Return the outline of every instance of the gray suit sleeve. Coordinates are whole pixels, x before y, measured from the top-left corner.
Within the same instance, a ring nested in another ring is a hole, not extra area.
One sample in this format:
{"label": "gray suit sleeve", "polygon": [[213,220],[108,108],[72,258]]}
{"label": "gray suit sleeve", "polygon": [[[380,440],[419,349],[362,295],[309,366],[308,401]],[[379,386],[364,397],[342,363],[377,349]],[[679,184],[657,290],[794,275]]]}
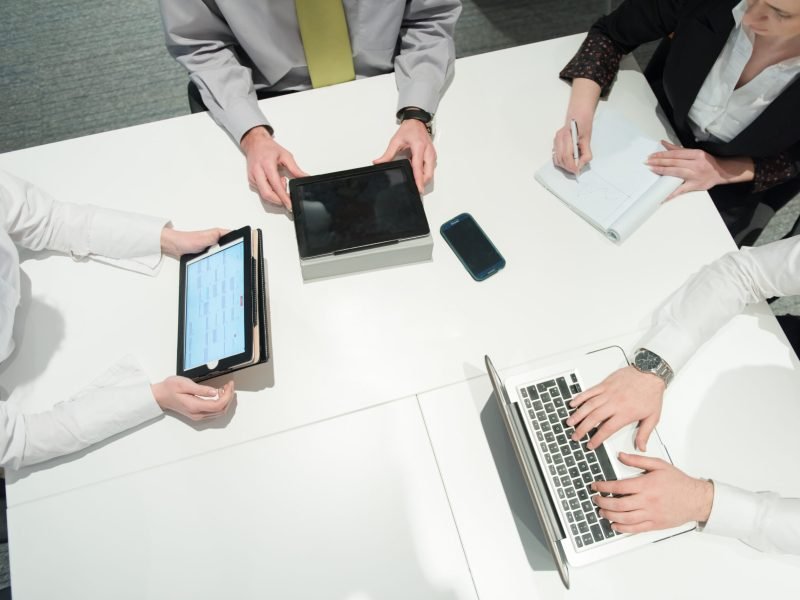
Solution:
{"label": "gray suit sleeve", "polygon": [[395,60],[395,74],[399,92],[398,109],[409,106],[415,106],[432,113],[436,112],[441,96],[453,73],[455,52],[453,36],[456,22],[461,11],[461,2],[457,0],[411,0],[406,7],[400,38],[400,53]]}
{"label": "gray suit sleeve", "polygon": [[191,80],[197,85],[204,101],[215,121],[226,130],[237,144],[248,130],[256,126],[269,124],[258,105],[250,69],[242,65],[237,55],[238,43],[213,0],[161,0],[160,4],[168,51],[189,72]]}

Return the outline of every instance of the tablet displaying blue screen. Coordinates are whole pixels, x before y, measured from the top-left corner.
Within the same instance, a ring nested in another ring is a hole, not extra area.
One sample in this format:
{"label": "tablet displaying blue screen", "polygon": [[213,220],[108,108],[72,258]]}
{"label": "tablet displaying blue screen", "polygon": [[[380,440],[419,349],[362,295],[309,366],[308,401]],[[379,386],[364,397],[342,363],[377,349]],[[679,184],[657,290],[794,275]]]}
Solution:
{"label": "tablet displaying blue screen", "polygon": [[244,242],[240,239],[220,247],[217,252],[200,256],[188,262],[186,266],[184,347],[183,368],[187,370],[245,352],[244,251]]}

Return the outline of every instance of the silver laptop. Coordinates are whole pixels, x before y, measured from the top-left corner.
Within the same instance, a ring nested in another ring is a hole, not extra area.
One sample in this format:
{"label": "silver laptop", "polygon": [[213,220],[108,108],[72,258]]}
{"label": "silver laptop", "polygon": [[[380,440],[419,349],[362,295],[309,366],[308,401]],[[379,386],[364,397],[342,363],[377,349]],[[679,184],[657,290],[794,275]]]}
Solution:
{"label": "silver laptop", "polygon": [[[569,565],[581,566],[694,529],[697,524],[691,523],[672,529],[636,534],[621,534],[613,531],[611,524],[600,516],[592,498],[591,483],[598,480],[614,480],[637,476],[641,471],[622,464],[617,457],[619,452],[642,454],[634,446],[636,423],[621,429],[593,451],[586,445],[594,430],[579,442],[571,441],[573,429],[564,422],[574,410],[568,403],[576,394],[600,382],[611,373],[629,364],[625,354],[617,345],[580,356],[570,363],[551,365],[502,380],[486,355],[485,362],[499,407],[547,541],[565,586],[569,588]],[[672,462],[658,434],[655,430],[648,441],[646,455]]]}

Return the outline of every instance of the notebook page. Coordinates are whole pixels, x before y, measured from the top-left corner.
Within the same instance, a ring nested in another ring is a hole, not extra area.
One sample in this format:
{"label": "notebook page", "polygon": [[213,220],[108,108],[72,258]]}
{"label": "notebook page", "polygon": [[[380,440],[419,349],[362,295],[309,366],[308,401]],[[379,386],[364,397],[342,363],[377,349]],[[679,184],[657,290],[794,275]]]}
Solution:
{"label": "notebook page", "polygon": [[[675,180],[674,190],[681,181],[673,178],[663,178],[653,173],[644,163],[650,154],[663,149],[659,142],[644,136],[618,112],[606,107],[595,118],[592,136],[592,146],[593,160],[582,172],[578,178],[557,168],[549,161],[536,173],[536,179],[592,224],[617,241],[627,236],[649,217],[669,192],[657,200],[656,204],[633,210],[641,198],[653,199],[649,191],[661,192],[665,187],[658,183],[664,179]],[[609,232],[615,223],[619,224],[618,230]]]}

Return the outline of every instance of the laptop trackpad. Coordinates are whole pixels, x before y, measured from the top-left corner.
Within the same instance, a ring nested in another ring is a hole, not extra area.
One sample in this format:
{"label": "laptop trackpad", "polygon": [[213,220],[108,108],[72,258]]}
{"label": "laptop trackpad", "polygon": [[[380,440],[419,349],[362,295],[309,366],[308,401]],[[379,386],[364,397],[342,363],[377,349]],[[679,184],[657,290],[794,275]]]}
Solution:
{"label": "laptop trackpad", "polygon": [[658,458],[670,462],[667,452],[655,431],[651,435],[647,443],[647,452],[642,452],[635,448],[635,437],[638,430],[638,424],[630,424],[612,435],[604,444],[618,479],[624,479],[641,474],[642,470],[622,464],[617,457],[620,452]]}

